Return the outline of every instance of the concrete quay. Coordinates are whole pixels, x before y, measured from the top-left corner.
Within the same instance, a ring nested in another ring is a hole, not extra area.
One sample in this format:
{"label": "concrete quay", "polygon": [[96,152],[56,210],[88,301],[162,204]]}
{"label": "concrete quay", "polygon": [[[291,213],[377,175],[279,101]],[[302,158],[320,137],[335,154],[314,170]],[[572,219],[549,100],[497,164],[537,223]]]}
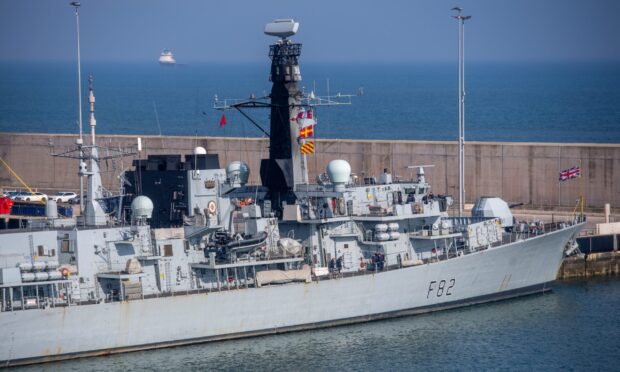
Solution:
{"label": "concrete quay", "polygon": [[[620,213],[620,144],[569,144],[547,143],[473,142],[466,142],[466,162],[465,203],[473,203],[478,196],[488,195],[499,196],[511,203],[524,203],[526,209],[541,211],[548,210],[571,210],[580,193],[584,194],[588,211],[600,212],[605,203],[611,203],[612,214]],[[360,176],[379,176],[385,167],[389,169],[396,179],[411,179],[417,172],[405,168],[409,165],[434,164],[433,168],[426,168],[426,178],[431,184],[433,193],[458,196],[458,155],[456,141],[428,141],[316,139],[316,154],[308,156],[309,175],[312,180],[324,170],[330,160],[340,158],[350,162],[354,173]],[[29,186],[45,191],[77,189],[77,160],[49,156],[50,151],[60,152],[75,144],[76,134],[3,133],[0,137],[0,155]],[[266,138],[239,138],[217,137],[115,135],[98,135],[98,144],[117,148],[135,146],[137,136],[141,137],[143,145],[142,158],[152,154],[190,154],[195,146],[202,146],[210,153],[218,153],[222,167],[234,160],[244,160],[251,168],[250,183],[259,183],[259,160],[268,156],[268,142]],[[101,167],[104,172],[104,186],[112,191],[118,188],[118,175],[122,169],[131,167],[132,157],[119,161],[102,161]],[[577,165],[582,167],[582,179],[558,182],[558,171]],[[0,166],[0,188],[21,188],[21,184],[4,168]]]}
{"label": "concrete quay", "polygon": [[574,256],[565,258],[561,267],[559,270],[557,278],[559,279],[588,278],[600,276],[609,276],[620,275],[620,252],[616,251],[610,252],[592,253],[581,256]]}

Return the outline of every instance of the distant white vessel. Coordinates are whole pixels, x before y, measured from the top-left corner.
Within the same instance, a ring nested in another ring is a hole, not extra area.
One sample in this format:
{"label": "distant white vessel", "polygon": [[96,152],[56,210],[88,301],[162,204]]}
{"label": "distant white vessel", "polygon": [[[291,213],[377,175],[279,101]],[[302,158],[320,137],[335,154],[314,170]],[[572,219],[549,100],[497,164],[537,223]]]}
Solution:
{"label": "distant white vessel", "polygon": [[175,60],[172,52],[168,49],[164,49],[160,55],[159,59],[159,63],[163,65],[171,65],[176,64],[176,60]]}

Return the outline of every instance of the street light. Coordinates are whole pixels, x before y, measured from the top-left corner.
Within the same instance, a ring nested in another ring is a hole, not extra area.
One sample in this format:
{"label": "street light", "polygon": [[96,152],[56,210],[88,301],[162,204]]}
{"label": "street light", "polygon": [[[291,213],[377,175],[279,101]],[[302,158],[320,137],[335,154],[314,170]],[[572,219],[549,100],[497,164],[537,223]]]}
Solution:
{"label": "street light", "polygon": [[450,10],[456,11],[456,15],[452,17],[459,22],[459,31],[458,29],[459,43],[458,57],[459,65],[459,95],[458,100],[459,106],[458,110],[459,114],[459,217],[462,217],[463,213],[464,197],[465,193],[464,186],[464,173],[465,169],[464,146],[464,139],[465,125],[464,114],[465,108],[464,103],[465,99],[464,58],[464,23],[472,17],[470,16],[464,16],[461,14],[462,10],[460,7],[454,7]]}
{"label": "street light", "polygon": [[79,136],[77,143],[80,148],[80,157],[79,161],[80,177],[80,210],[83,215],[84,209],[84,182],[82,174],[83,152],[81,149],[83,145],[82,109],[81,75],[80,41],[79,13],[80,3],[74,1],[69,4],[75,9],[77,36],[77,73],[78,95],[78,114]]}

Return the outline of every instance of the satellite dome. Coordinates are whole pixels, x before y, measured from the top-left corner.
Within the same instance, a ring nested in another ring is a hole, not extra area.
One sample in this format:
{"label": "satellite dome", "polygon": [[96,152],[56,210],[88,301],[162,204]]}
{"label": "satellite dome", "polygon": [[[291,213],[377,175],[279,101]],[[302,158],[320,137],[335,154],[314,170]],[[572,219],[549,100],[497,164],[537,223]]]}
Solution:
{"label": "satellite dome", "polygon": [[226,174],[227,178],[231,184],[236,185],[242,186],[247,184],[249,178],[250,172],[250,168],[245,162],[241,161],[232,161],[226,168]]}
{"label": "satellite dome", "polygon": [[207,154],[207,152],[205,148],[201,146],[194,147],[193,154],[198,155],[203,155]]}
{"label": "satellite dome", "polygon": [[329,162],[326,168],[326,172],[328,175],[332,183],[337,184],[344,184],[348,183],[350,178],[351,172],[351,167],[349,163],[344,160],[339,159],[337,160],[333,160]]}
{"label": "satellite dome", "polygon": [[138,196],[132,201],[131,206],[132,214],[133,218],[151,218],[154,207],[151,199],[145,196]]}

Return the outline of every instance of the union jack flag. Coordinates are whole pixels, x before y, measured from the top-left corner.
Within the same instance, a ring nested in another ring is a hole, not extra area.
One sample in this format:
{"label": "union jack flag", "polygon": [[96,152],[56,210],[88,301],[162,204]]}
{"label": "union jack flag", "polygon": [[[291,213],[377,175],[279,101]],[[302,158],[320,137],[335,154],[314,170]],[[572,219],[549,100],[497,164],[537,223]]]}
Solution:
{"label": "union jack flag", "polygon": [[559,175],[559,180],[561,181],[565,181],[567,180],[576,178],[581,177],[581,172],[580,167],[574,167],[561,171]]}

